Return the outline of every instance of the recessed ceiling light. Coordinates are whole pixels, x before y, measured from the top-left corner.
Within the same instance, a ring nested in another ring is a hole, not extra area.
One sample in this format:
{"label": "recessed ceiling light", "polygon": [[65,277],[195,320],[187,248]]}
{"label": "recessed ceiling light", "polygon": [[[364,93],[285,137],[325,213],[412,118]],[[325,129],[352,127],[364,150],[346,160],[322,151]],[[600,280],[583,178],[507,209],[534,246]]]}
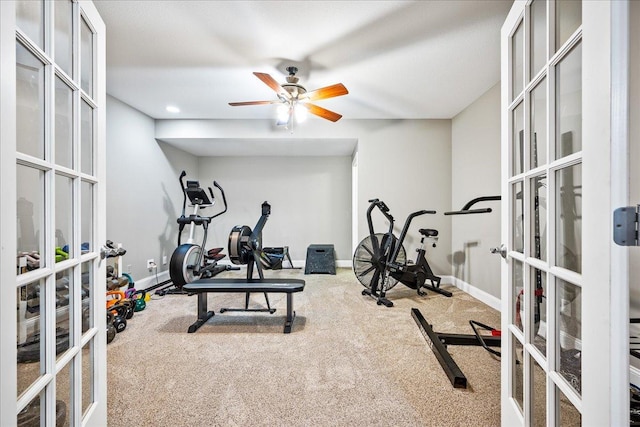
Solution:
{"label": "recessed ceiling light", "polygon": [[166,107],[166,111],[172,113],[179,113],[180,111],[180,109],[178,107],[170,105],[169,105],[167,106]]}

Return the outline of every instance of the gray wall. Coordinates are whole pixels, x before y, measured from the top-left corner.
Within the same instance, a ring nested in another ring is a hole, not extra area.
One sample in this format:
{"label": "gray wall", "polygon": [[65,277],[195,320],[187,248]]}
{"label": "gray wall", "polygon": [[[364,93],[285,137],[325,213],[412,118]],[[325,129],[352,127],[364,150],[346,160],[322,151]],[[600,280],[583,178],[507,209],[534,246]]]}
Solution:
{"label": "gray wall", "polygon": [[245,225],[254,228],[260,216],[262,202],[268,201],[272,208],[271,215],[263,230],[263,247],[288,246],[292,260],[305,260],[307,247],[311,244],[334,244],[337,260],[351,259],[351,157],[261,157],[203,157],[199,159],[199,174],[201,185],[209,186],[214,179],[224,188],[230,210],[212,222],[208,247],[221,246],[226,248],[229,234],[234,225]]}
{"label": "gray wall", "polygon": [[[452,172],[451,176],[452,196],[452,210],[460,210],[469,200],[482,196],[500,196],[500,84],[498,83],[455,117],[452,121]],[[451,252],[450,258],[453,262],[452,274],[459,279],[500,299],[500,257],[489,253],[489,248],[500,246],[500,202],[484,202],[473,207],[490,207],[494,212],[483,214],[452,216]]]}
{"label": "gray wall", "polygon": [[[223,186],[229,199],[230,211],[213,223],[209,246],[227,246],[228,234],[233,225],[247,225],[253,228],[260,214],[260,204],[267,199],[272,205],[272,214],[264,230],[264,246],[290,246],[293,259],[303,260],[310,243],[334,243],[339,260],[350,261],[352,253],[351,178],[351,157],[195,157],[160,141],[176,139],[219,138],[274,138],[266,121],[185,120],[154,120],[110,97],[108,107],[108,232],[110,240],[122,243],[129,251],[124,264],[132,266],[133,277],[150,275],[145,267],[148,257],[161,261],[163,255],[170,257],[176,243],[177,227],[174,221],[180,212],[182,197],[176,178],[183,169],[206,185],[214,178]],[[499,298],[499,260],[488,253],[488,248],[499,244],[499,203],[494,202],[495,213],[470,217],[444,217],[443,212],[460,208],[468,200],[478,196],[499,194],[499,89],[498,84],[452,120],[342,120],[336,124],[311,120],[293,134],[277,133],[278,138],[357,139],[358,163],[357,174],[356,213],[358,241],[367,235],[365,216],[369,198],[380,198],[390,206],[398,234],[408,214],[421,209],[437,210],[437,214],[415,218],[404,245],[411,259],[419,243],[417,228],[437,228],[441,237],[436,248],[427,247],[427,257],[436,274],[448,275],[455,271],[457,277],[486,292]],[[454,253],[466,250],[464,268],[454,265]],[[376,230],[385,230],[387,226],[381,215],[375,215]]]}
{"label": "gray wall", "polygon": [[[197,139],[220,139],[235,143],[243,139],[302,139],[307,138],[353,140],[358,140],[357,201],[356,220],[359,240],[367,235],[365,216],[368,205],[367,200],[376,197],[387,202],[397,222],[398,234],[408,213],[423,209],[435,209],[439,214],[416,218],[404,246],[410,257],[419,245],[418,228],[437,228],[444,237],[437,248],[429,248],[427,256],[436,274],[449,274],[451,268],[446,256],[450,253],[450,219],[441,213],[451,208],[451,120],[344,120],[334,124],[324,120],[311,120],[296,129],[294,134],[273,129],[273,123],[269,120],[240,121],[236,120],[156,120],[156,136],[159,140],[188,142]],[[247,185],[265,185],[270,183],[261,176],[255,178],[247,171],[245,178]],[[352,240],[349,224],[351,216],[345,216],[344,221],[346,239]],[[337,255],[343,260],[350,261],[352,251],[345,252],[341,249]],[[376,230],[386,230],[387,226],[376,215]],[[344,191],[349,191],[351,177],[345,176]],[[295,198],[290,203],[295,205]]]}
{"label": "gray wall", "polygon": [[[419,228],[434,228],[439,231],[441,238],[436,248],[427,247],[427,258],[435,274],[450,274],[450,267],[447,257],[451,250],[450,238],[452,222],[442,214],[451,207],[451,120],[391,120],[389,121],[377,121],[377,127],[362,129],[358,139],[358,233],[361,239],[368,235],[366,212],[369,206],[368,199],[379,198],[386,203],[395,219],[395,234],[399,235],[405,220],[410,213],[420,210],[436,210],[438,214],[418,216],[414,219],[407,235],[404,245],[408,259],[415,259],[415,250],[420,244]],[[386,232],[388,224],[382,215],[376,210],[372,216],[376,232]]]}
{"label": "gray wall", "polygon": [[109,95],[106,106],[107,119],[107,238],[117,243],[121,243],[127,252],[124,258],[124,270],[129,270],[135,281],[151,275],[146,266],[146,260],[154,258],[157,264],[159,272],[167,269],[167,265],[162,265],[162,256],[170,257],[177,243],[177,231],[176,220],[181,208],[182,195],[177,179],[181,170],[185,169],[197,172],[198,162],[196,157],[155,140],[154,120]]}

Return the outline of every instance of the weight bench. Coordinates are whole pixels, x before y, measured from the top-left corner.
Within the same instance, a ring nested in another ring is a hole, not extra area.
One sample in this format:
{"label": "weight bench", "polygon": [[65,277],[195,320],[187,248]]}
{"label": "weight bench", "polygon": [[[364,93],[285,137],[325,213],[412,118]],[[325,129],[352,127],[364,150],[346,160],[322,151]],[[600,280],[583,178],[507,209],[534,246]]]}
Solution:
{"label": "weight bench", "polygon": [[[298,279],[266,279],[251,281],[244,279],[200,279],[183,286],[183,290],[190,295],[197,294],[198,298],[197,305],[197,321],[188,327],[188,333],[192,333],[196,331],[216,313],[207,309],[207,293],[244,293],[247,295],[245,309],[224,309],[220,312],[227,311],[266,311],[264,310],[248,309],[248,297],[250,293],[287,293],[287,312],[284,327],[284,333],[290,333],[295,315],[293,308],[293,293],[304,291],[305,281]],[[273,313],[276,309],[270,309],[268,312]]]}

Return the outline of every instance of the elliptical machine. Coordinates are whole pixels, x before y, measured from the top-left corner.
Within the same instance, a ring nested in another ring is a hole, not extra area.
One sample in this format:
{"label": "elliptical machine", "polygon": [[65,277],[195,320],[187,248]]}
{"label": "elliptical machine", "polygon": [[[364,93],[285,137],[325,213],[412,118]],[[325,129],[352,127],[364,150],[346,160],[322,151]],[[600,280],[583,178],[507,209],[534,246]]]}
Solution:
{"label": "elliptical machine", "polygon": [[[421,239],[421,246],[417,251],[417,257],[414,264],[407,263],[406,254],[403,243],[413,218],[426,214],[435,214],[435,211],[422,210],[410,214],[407,218],[399,238],[393,234],[394,220],[386,204],[378,199],[371,199],[367,214],[369,235],[359,243],[354,253],[353,260],[353,267],[356,277],[365,288],[361,295],[367,295],[377,298],[377,304],[392,307],[394,303],[386,298],[386,292],[395,286],[399,281],[411,289],[416,289],[418,294],[422,296],[426,295],[422,288],[428,289],[451,298],[452,293],[440,288],[441,278],[435,275],[426,260],[424,247],[425,239],[433,239],[433,247],[439,231],[432,229],[420,229]],[[376,206],[389,222],[389,230],[383,234],[374,232],[371,214]],[[425,284],[428,279],[432,284]]]}
{"label": "elliptical machine", "polygon": [[[177,219],[179,225],[178,246],[171,256],[169,272],[172,282],[179,291],[186,284],[200,278],[210,278],[224,271],[240,268],[217,263],[226,256],[222,252],[223,248],[214,248],[207,251],[205,250],[209,225],[213,219],[227,212],[227,204],[224,189],[214,180],[213,184],[221,193],[224,207],[222,211],[210,216],[201,216],[199,210],[215,206],[215,196],[212,188],[208,187],[211,199],[200,186],[199,182],[186,180],[186,186],[184,180],[186,172],[182,171],[179,180],[183,193],[182,215]],[[200,244],[196,244],[195,239],[196,226],[203,226],[203,237]],[[189,225],[189,236],[185,244],[181,242],[182,233],[186,225]],[[191,203],[193,210],[191,214],[185,216],[187,197]]]}

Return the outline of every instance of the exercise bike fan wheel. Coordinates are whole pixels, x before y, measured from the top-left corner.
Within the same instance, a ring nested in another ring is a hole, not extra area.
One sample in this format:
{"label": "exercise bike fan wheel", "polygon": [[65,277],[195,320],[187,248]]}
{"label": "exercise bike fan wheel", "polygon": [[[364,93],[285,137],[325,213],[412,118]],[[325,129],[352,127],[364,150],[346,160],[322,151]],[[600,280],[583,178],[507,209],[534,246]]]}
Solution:
{"label": "exercise bike fan wheel", "polygon": [[201,252],[200,246],[193,244],[181,244],[173,253],[170,262],[170,278],[176,288],[181,289],[184,285],[192,282],[200,277],[193,273]]}
{"label": "exercise bike fan wheel", "polygon": [[[354,252],[353,261],[353,266],[354,272],[359,282],[365,287],[371,290],[373,286],[373,281],[376,270],[379,270],[379,281],[384,274],[384,266],[379,262],[382,258],[382,249],[386,246],[389,235],[380,233],[374,234],[377,244],[377,251],[374,250],[374,243],[369,235],[361,241]],[[397,284],[398,280],[389,275],[384,285],[384,291],[391,289]],[[404,247],[400,247],[396,261],[399,264],[406,264],[406,252]],[[393,241],[392,248],[397,242],[397,238],[392,235]]]}

